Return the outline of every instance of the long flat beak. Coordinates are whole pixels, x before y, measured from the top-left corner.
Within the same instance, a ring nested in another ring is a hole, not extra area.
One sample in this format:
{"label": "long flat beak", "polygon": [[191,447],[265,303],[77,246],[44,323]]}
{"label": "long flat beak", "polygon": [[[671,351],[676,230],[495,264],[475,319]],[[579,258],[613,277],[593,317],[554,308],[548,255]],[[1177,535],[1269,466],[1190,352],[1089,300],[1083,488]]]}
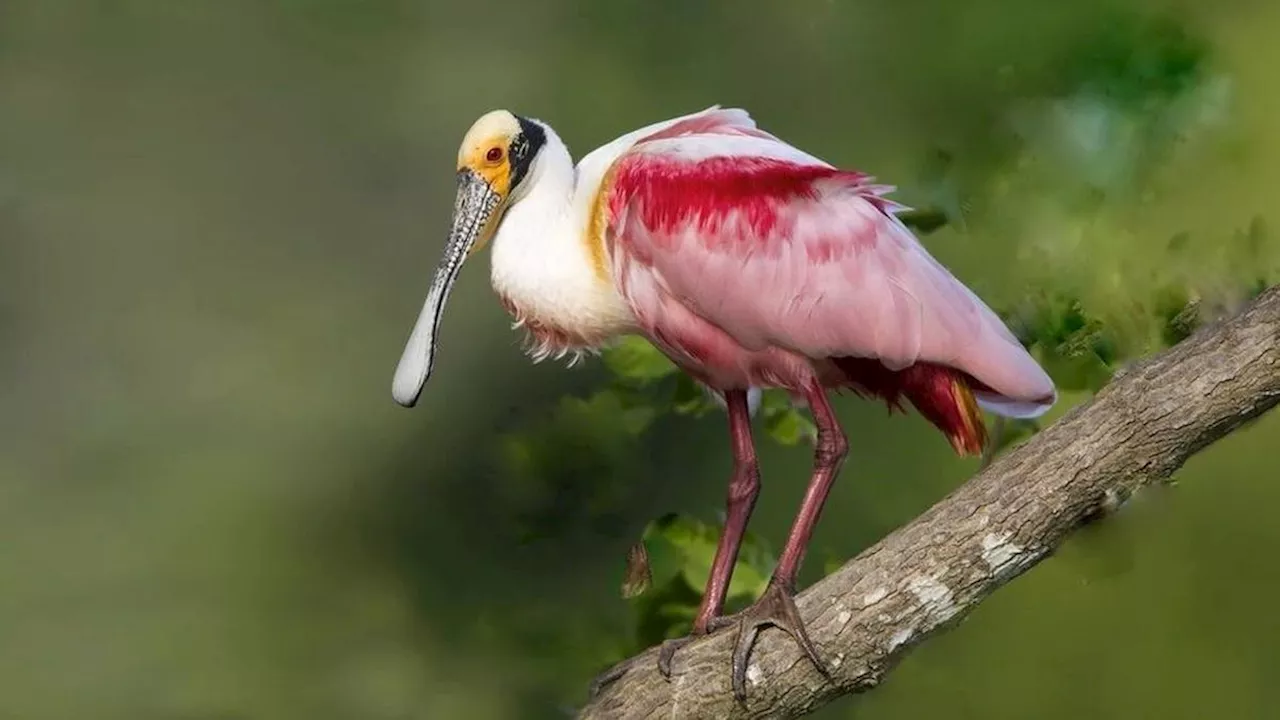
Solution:
{"label": "long flat beak", "polygon": [[405,407],[414,407],[422,389],[432,370],[436,350],[439,325],[445,305],[463,263],[486,229],[494,211],[500,203],[502,197],[477,174],[469,170],[463,170],[458,173],[458,184],[453,221],[444,252],[423,306],[405,347],[393,378],[392,393],[396,402]]}

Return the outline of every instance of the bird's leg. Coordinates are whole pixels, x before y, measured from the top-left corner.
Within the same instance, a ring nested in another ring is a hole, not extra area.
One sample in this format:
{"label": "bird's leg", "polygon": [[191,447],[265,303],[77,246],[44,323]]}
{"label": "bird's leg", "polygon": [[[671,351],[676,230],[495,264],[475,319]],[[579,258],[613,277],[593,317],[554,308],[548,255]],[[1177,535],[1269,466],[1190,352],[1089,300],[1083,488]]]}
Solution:
{"label": "bird's leg", "polygon": [[720,617],[747,523],[755,504],[760,486],[760,475],[751,430],[747,393],[743,390],[729,390],[725,395],[734,459],[733,474],[728,486],[726,519],[718,544],[707,583],[689,636],[665,641],[660,649],[658,665],[662,676],[669,678],[674,652],[696,637],[704,635],[729,623]]}
{"label": "bird's leg", "polygon": [[794,601],[796,578],[813,531],[830,490],[847,453],[847,441],[821,387],[816,385],[805,392],[818,430],[813,475],[769,584],[760,598],[751,606],[738,615],[738,636],[732,660],[732,684],[735,697],[741,702],[745,701],[747,664],[755,641],[762,628],[772,625],[788,632],[821,673],[830,678],[829,670],[821,659],[804,626]]}

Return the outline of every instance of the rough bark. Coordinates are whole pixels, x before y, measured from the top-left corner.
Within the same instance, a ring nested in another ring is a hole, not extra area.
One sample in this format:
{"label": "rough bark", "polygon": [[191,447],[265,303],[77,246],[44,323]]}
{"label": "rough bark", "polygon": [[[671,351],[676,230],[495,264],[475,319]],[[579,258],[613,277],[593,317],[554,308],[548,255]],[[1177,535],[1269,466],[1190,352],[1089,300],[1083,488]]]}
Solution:
{"label": "rough bark", "polygon": [[744,707],[732,698],[729,675],[732,627],[683,647],[675,658],[670,682],[658,675],[654,648],[628,661],[625,674],[606,686],[580,711],[579,718],[789,718],[805,715],[841,695],[873,689],[913,646],[955,623],[991,593],[1046,557],[1080,524],[1111,511],[1143,485],[1166,479],[1196,452],[1280,403],[1280,289],[1278,285],[1260,295],[1240,314],[1206,327],[1181,343],[1118,374],[1102,391],[1020,446],[1010,450],[953,493],[801,594],[797,604],[823,657],[832,665],[834,684],[824,681],[790,639],[775,629],[765,630],[756,644],[748,674],[748,698]]}

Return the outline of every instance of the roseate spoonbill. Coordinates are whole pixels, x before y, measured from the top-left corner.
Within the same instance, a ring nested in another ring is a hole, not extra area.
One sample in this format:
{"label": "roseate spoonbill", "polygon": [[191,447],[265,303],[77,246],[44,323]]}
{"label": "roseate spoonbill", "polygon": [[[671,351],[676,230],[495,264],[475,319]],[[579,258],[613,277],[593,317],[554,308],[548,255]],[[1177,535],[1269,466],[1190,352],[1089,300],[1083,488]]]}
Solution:
{"label": "roseate spoonbill", "polygon": [[[501,110],[485,114],[467,131],[458,153],[456,205],[444,254],[394,376],[393,396],[400,405],[413,406],[432,370],[442,311],[464,261],[492,240],[491,283],[505,307],[527,334],[534,360],[593,352],[622,335],[640,334],[725,403],[734,458],[724,528],[690,637],[664,643],[658,667],[669,678],[674,653],[689,639],[736,622],[739,635],[731,666],[734,693],[744,698],[747,661],[760,629],[772,625],[787,631],[820,671],[828,671],[801,622],[793,598],[802,556],[847,450],[847,440],[827,399],[828,390],[849,389],[899,408],[904,398],[942,432],[959,455],[980,454],[987,439],[980,408],[1011,418],[1040,416],[1057,400],[1054,384],[990,308],[928,253],[896,214],[907,209],[885,198],[892,189],[859,172],[839,169],[761,130],[745,110],[713,107],[629,132],[588,154],[575,166],[567,147],[546,123]],[[735,619],[721,616],[731,572],[761,483],[751,433],[748,395],[766,387],[782,388],[811,411],[818,432],[812,477],[766,592]]]}

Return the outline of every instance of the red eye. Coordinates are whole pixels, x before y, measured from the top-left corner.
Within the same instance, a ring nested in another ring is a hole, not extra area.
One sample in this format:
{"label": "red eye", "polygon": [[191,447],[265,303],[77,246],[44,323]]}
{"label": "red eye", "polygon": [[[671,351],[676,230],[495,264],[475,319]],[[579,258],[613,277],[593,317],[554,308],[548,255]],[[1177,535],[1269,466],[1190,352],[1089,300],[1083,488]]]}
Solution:
{"label": "red eye", "polygon": [[499,147],[493,147],[488,150],[485,157],[488,162],[495,163],[501,160],[503,156],[503,150]]}

